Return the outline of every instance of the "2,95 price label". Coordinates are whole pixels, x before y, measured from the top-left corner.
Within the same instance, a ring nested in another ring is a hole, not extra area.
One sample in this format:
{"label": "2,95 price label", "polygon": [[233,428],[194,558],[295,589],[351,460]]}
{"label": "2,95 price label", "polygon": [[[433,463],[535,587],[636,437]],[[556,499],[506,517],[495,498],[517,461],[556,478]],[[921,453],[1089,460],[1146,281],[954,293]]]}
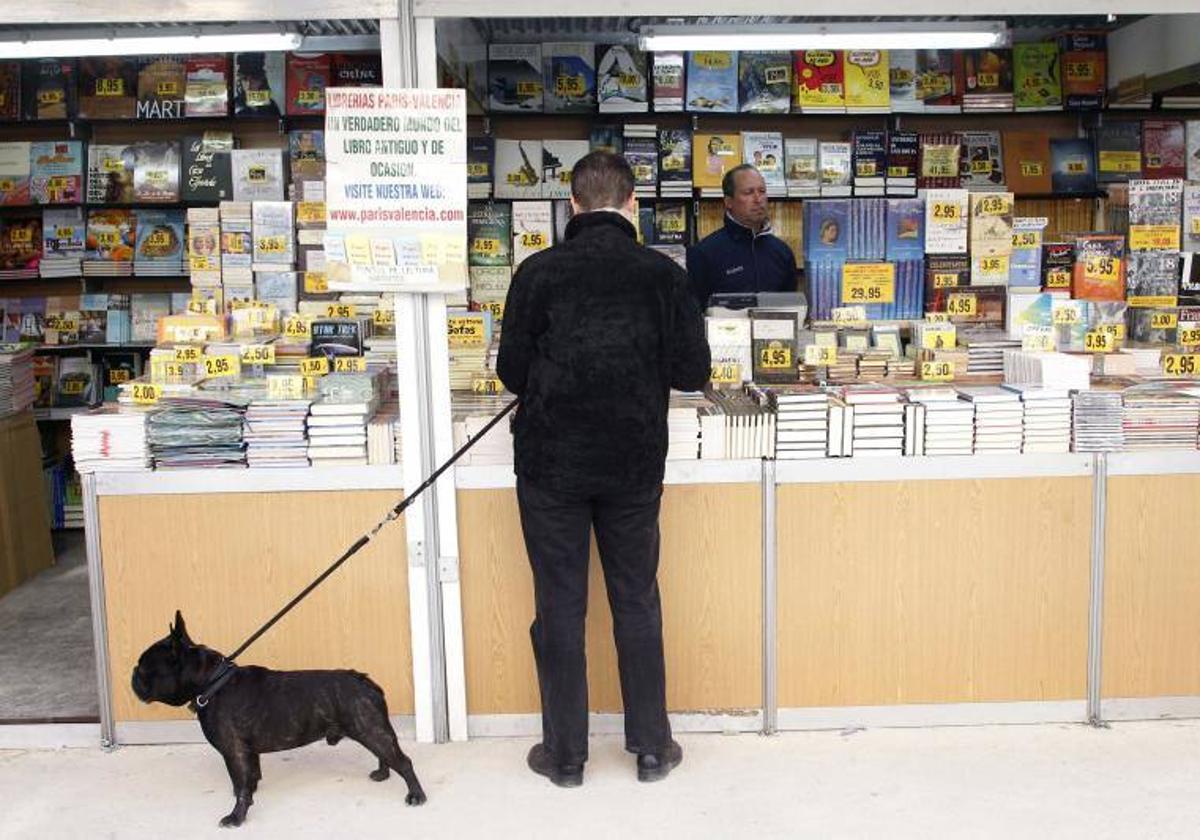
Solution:
{"label": "2,95 price label", "polygon": [[920,378],[925,381],[951,381],[954,377],[954,367],[952,362],[948,361],[931,361],[927,360],[920,363]]}
{"label": "2,95 price label", "polygon": [[502,321],[505,305],[505,301],[487,301],[479,304],[480,311],[490,312],[494,321]]}
{"label": "2,95 price label", "polygon": [[1164,375],[1174,377],[1194,377],[1200,374],[1200,353],[1164,353],[1162,357],[1162,370]]}
{"label": "2,95 price label", "polygon": [[373,321],[376,326],[393,326],[395,323],[395,309],[376,309],[373,313]]}
{"label": "2,95 price label", "polygon": [[1177,335],[1177,340],[1180,345],[1188,347],[1200,346],[1200,326],[1190,322],[1189,324],[1181,325]]}
{"label": "2,95 price label", "polygon": [[340,373],[348,373],[365,372],[367,368],[366,359],[363,357],[335,357],[333,371]]}
{"label": "2,95 price label", "polygon": [[197,363],[201,361],[203,355],[201,347],[195,346],[178,346],[174,348],[174,361],[184,363]]}
{"label": "2,95 price label", "polygon": [[208,377],[228,377],[240,374],[240,362],[238,357],[233,355],[221,355],[217,356],[204,356],[205,371]]}
{"label": "2,95 price label", "polygon": [[161,396],[162,390],[160,385],[148,383],[135,383],[132,387],[132,394],[133,402],[138,405],[152,405],[158,402]]}
{"label": "2,95 price label", "polygon": [[792,352],[790,347],[786,346],[778,347],[764,347],[759,354],[759,367],[770,370],[785,370],[792,367]]}
{"label": "2,95 price label", "polygon": [[306,317],[297,315],[293,315],[285,319],[283,332],[285,337],[289,338],[306,340],[310,338],[311,332],[311,321]]}
{"label": "2,95 price label", "polygon": [[356,306],[352,304],[329,304],[326,308],[326,317],[333,318],[351,318],[356,317],[357,311]]}

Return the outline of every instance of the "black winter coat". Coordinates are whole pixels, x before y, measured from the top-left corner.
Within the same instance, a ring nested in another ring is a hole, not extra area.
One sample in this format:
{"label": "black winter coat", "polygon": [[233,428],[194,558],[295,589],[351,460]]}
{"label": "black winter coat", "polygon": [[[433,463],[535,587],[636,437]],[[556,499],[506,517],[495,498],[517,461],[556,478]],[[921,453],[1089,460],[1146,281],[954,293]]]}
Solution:
{"label": "black winter coat", "polygon": [[566,227],[566,242],[527,258],[515,274],[507,297],[497,370],[507,389],[523,398],[514,421],[516,475],[548,490],[576,494],[612,493],[661,483],[668,441],[667,416],[669,390],[699,391],[710,377],[710,355],[701,314],[688,292],[687,274],[667,257],[637,244],[635,228],[623,217],[609,210],[577,214]]}

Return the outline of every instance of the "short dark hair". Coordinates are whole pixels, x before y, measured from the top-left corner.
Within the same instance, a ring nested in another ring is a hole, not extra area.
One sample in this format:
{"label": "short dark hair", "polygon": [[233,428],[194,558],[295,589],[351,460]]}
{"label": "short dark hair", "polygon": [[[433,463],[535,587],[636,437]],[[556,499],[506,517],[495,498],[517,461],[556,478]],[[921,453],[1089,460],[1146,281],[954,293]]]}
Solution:
{"label": "short dark hair", "polygon": [[758,170],[753,164],[747,163],[743,163],[731,169],[725,173],[722,179],[722,190],[725,197],[733,197],[736,190],[736,178],[738,173],[745,171],[751,171],[759,175]]}
{"label": "short dark hair", "polygon": [[585,211],[608,207],[623,207],[634,191],[634,177],[631,167],[624,157],[606,151],[598,150],[586,155],[573,166],[571,177],[571,193],[581,210]]}

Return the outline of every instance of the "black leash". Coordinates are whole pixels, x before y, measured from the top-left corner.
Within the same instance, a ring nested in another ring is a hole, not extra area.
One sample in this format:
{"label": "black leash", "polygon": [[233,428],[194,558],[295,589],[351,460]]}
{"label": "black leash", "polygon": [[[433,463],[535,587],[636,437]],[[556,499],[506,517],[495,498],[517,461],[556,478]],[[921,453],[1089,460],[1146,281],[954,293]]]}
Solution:
{"label": "black leash", "polygon": [[513,410],[519,402],[519,398],[513,400],[489,421],[475,436],[471,438],[417,488],[393,507],[387,516],[354,543],[331,565],[228,656],[223,658],[214,675],[194,702],[197,707],[203,708],[235,672],[234,660],[256,641],[323,582],[344,563],[370,542],[375,535],[389,523],[397,519],[406,508],[479,440]]}

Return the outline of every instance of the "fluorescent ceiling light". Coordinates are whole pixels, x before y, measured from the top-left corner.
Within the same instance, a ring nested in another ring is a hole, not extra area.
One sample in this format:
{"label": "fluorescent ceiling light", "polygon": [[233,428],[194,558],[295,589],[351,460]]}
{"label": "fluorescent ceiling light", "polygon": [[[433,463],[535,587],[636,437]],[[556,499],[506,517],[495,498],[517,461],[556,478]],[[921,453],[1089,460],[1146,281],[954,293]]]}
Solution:
{"label": "fluorescent ceiling light", "polygon": [[61,30],[53,37],[41,37],[25,39],[0,39],[0,59],[171,54],[236,52],[243,51],[285,51],[299,49],[303,37],[297,32],[286,32],[275,29],[268,31],[199,32],[194,34],[144,35],[116,35],[112,37],[102,37],[97,30],[90,30],[79,37],[72,37]]}
{"label": "fluorescent ceiling light", "polygon": [[1007,46],[1010,42],[1009,29],[1001,22],[985,21],[981,22],[916,22],[865,24],[758,25],[736,28],[712,26],[676,26],[646,27],[641,30],[639,42],[644,51],[758,50],[873,49],[973,49]]}

